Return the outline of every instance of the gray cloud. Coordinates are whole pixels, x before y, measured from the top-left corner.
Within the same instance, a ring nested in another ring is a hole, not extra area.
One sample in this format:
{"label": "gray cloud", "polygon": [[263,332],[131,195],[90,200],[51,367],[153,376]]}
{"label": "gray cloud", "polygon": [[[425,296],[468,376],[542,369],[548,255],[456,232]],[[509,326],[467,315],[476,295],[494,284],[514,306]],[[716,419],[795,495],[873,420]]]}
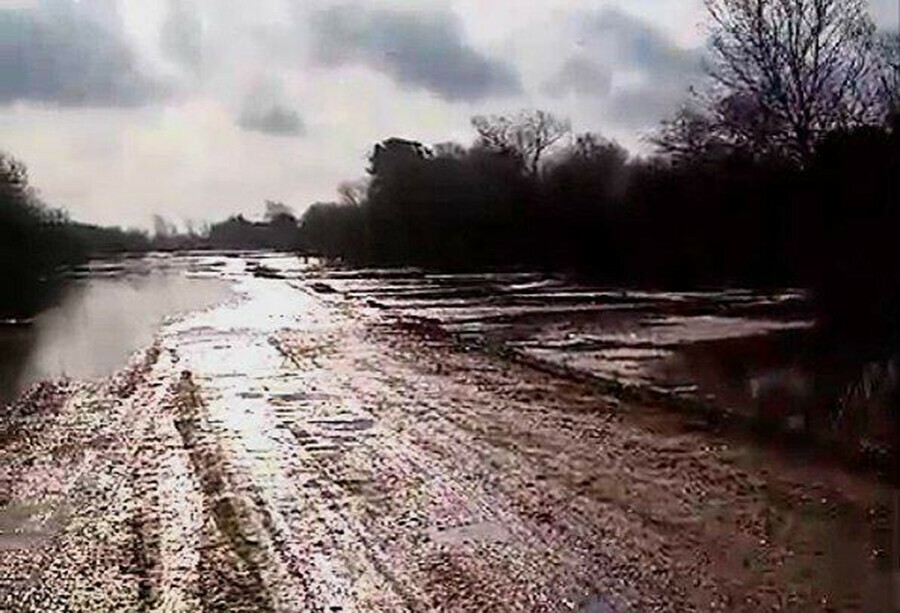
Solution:
{"label": "gray cloud", "polygon": [[305,134],[305,125],[298,112],[285,103],[284,84],[280,78],[270,73],[263,73],[258,75],[255,82],[246,94],[240,115],[237,120],[237,125],[245,130],[258,132],[273,136],[300,136]]}
{"label": "gray cloud", "polygon": [[543,89],[549,95],[558,96],[570,93],[587,96],[605,96],[610,93],[612,81],[611,71],[607,67],[603,66],[592,60],[582,56],[576,56],[566,61],[555,76],[544,84]]}
{"label": "gray cloud", "polygon": [[[580,53],[568,60],[545,86],[561,93],[571,92],[588,97],[595,97],[602,101],[611,119],[624,127],[637,128],[652,125],[675,110],[686,98],[689,86],[702,78],[700,49],[687,49],[679,46],[661,31],[649,23],[614,9],[608,9],[600,13],[582,18],[579,36]],[[624,84],[617,84],[617,75],[623,76]]]}
{"label": "gray cloud", "polygon": [[697,49],[685,49],[677,45],[661,31],[647,22],[614,9],[609,9],[602,12],[597,18],[587,21],[584,26],[584,34],[598,42],[600,47],[608,52],[613,62],[618,66],[634,69],[641,72],[656,82],[660,81],[682,83],[687,79],[697,75],[700,67],[700,55]]}
{"label": "gray cloud", "polygon": [[879,27],[888,31],[897,31],[900,20],[900,7],[896,0],[871,0],[870,5],[870,10],[874,20]]}
{"label": "gray cloud", "polygon": [[459,20],[452,13],[379,9],[370,9],[357,5],[343,5],[318,12],[313,19],[314,53],[316,60],[325,65],[362,64],[389,75],[400,84],[430,90],[446,100],[478,100],[493,95],[513,94],[521,91],[519,77],[512,67],[483,55],[466,44]]}
{"label": "gray cloud", "polygon": [[685,91],[681,89],[656,90],[646,87],[641,87],[619,93],[610,99],[607,110],[609,118],[621,127],[636,129],[658,126],[664,118],[672,116],[685,102],[687,97]]}
{"label": "gray cloud", "polygon": [[203,34],[202,24],[194,5],[186,0],[170,0],[168,14],[162,25],[160,35],[162,50],[166,56],[187,68],[194,71],[199,70],[203,60],[202,38]]}
{"label": "gray cloud", "polygon": [[687,98],[689,86],[701,79],[701,53],[699,49],[685,49],[677,45],[662,32],[648,23],[615,10],[607,10],[590,26],[595,35],[610,41],[615,51],[613,55],[617,64],[638,74],[640,78],[640,83],[614,93],[609,101],[610,116],[623,126],[638,128],[656,125],[662,118],[673,113]]}
{"label": "gray cloud", "polygon": [[54,103],[65,106],[133,106],[143,104],[163,94],[163,89],[140,70],[132,51],[114,31],[89,17],[86,11],[80,11],[77,4],[45,3],[38,8],[0,10],[0,104],[8,104],[20,100],[29,100]]}
{"label": "gray cloud", "polygon": [[238,119],[237,124],[244,130],[255,131],[274,136],[299,136],[305,133],[305,126],[298,113],[277,103],[273,103],[267,107],[259,109],[251,108],[245,108]]}

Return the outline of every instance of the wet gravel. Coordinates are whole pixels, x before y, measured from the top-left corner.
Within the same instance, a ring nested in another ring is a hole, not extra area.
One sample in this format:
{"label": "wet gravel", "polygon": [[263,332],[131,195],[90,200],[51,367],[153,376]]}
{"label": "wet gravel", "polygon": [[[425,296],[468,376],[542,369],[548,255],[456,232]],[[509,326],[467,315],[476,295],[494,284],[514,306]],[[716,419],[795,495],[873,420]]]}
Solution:
{"label": "wet gravel", "polygon": [[629,404],[586,383],[562,378],[467,347],[438,334],[398,327],[390,314],[358,297],[318,290],[282,260],[265,261],[281,278],[235,274],[234,299],[169,323],[119,374],[101,381],[43,385],[15,406],[0,437],[0,611],[626,611],[891,610],[891,491],[868,478],[687,426],[680,418],[652,407]]}

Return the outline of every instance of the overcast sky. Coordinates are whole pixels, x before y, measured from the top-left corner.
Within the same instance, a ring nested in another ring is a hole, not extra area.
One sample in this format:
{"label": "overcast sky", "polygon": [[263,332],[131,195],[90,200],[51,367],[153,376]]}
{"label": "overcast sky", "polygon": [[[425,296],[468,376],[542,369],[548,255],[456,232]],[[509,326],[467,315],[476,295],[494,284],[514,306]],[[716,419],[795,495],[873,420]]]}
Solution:
{"label": "overcast sky", "polygon": [[[470,116],[542,107],[571,119],[576,131],[597,131],[639,151],[641,138],[678,105],[688,85],[699,78],[704,18],[701,0],[433,0],[336,2],[321,0],[0,0],[0,148],[24,161],[46,202],[67,208],[74,218],[93,222],[148,227],[155,212],[176,222],[219,219],[234,213],[260,215],[265,198],[284,201],[299,212],[316,200],[334,200],[336,183],[364,175],[366,153],[376,141],[395,135],[427,142],[471,141]],[[873,13],[881,26],[897,28],[897,0],[873,0]]]}

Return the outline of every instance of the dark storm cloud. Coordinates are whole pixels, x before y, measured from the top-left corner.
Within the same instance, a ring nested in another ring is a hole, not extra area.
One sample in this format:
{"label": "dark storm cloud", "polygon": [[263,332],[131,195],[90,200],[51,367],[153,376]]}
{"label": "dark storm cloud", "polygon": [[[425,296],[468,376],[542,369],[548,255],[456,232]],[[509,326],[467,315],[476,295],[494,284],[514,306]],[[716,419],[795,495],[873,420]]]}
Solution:
{"label": "dark storm cloud", "polygon": [[297,112],[278,104],[272,104],[262,108],[249,107],[244,109],[237,122],[240,127],[246,130],[259,132],[274,136],[299,136],[305,133],[304,123]]}
{"label": "dark storm cloud", "polygon": [[70,6],[50,3],[34,9],[0,10],[0,105],[22,100],[48,102],[66,106],[131,106],[143,104],[162,94],[162,89],[139,70],[132,51],[115,32],[79,12],[77,4]]}
{"label": "dark storm cloud", "polygon": [[362,64],[389,75],[400,84],[429,90],[447,100],[478,100],[493,95],[514,94],[521,90],[519,76],[511,66],[483,55],[466,44],[460,23],[456,16],[447,12],[407,11],[365,8],[357,5],[343,5],[319,12],[313,17],[314,51],[316,60],[328,67],[353,63]]}

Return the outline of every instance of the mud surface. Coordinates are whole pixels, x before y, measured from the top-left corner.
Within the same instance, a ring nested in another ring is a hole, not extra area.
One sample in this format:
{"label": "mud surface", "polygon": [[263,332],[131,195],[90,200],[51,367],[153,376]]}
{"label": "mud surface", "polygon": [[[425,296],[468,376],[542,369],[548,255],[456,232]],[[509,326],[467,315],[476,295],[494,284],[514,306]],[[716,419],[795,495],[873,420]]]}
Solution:
{"label": "mud surface", "polygon": [[[473,348],[428,327],[411,330],[392,310],[309,272],[291,258],[266,258],[264,276],[252,259],[230,269],[235,298],[164,324],[153,342],[112,378],[39,384],[8,408],[0,436],[0,611],[625,611],[892,610],[892,492],[870,478],[696,429],[681,416],[604,394],[593,384],[570,380]],[[385,290],[390,279],[367,280]]]}
{"label": "mud surface", "polygon": [[896,359],[871,363],[852,357],[846,346],[836,346],[816,330],[811,299],[804,290],[711,289],[707,291],[656,291],[600,287],[566,275],[529,272],[502,272],[475,274],[432,274],[418,269],[322,271],[314,289],[355,298],[394,317],[410,329],[442,335],[565,376],[590,380],[623,395],[695,413],[706,414],[782,439],[803,439],[887,475],[898,455],[894,392],[900,384],[900,362]]}

